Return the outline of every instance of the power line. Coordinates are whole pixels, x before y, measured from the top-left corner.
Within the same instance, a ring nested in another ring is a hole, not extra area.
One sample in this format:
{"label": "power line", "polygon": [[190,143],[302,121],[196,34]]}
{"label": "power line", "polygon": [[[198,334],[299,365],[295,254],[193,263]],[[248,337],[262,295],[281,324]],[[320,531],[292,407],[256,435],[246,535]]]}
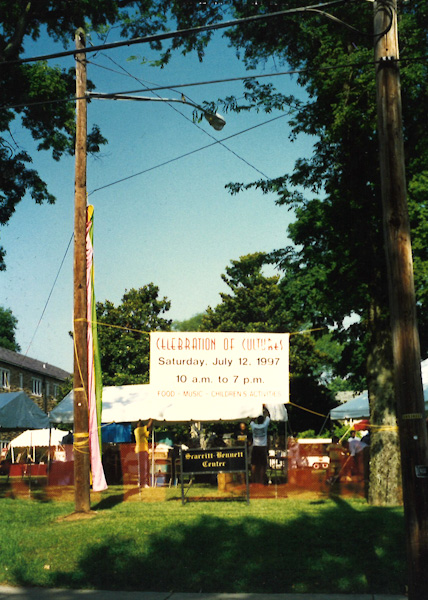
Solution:
{"label": "power line", "polygon": [[88,193],[89,196],[97,192],[112,186],[123,182],[161,167],[186,157],[228,140],[267,124],[271,123],[288,115],[288,113],[282,114],[267,121],[258,124],[240,132],[231,135],[221,140],[217,140],[212,143],[193,150],[179,156],[173,158],[134,174],[127,176],[95,189]]}
{"label": "power line", "polygon": [[[217,142],[217,138],[209,132],[204,129],[200,125],[183,113],[175,106],[172,103],[166,102],[168,106],[181,116],[191,123],[195,126],[206,135]],[[219,141],[220,145],[237,158],[243,162],[265,178],[269,178],[266,174],[256,167],[246,159],[245,159],[221,141]],[[130,77],[141,83],[143,82],[134,75],[128,72],[124,67],[120,65],[110,57],[106,56],[108,59],[121,69]],[[160,96],[154,91],[156,97],[160,98]],[[187,97],[195,104],[196,104],[194,100]],[[169,88],[175,92],[175,89]]]}
{"label": "power line", "polygon": [[[157,42],[178,37],[182,37],[207,31],[211,31],[243,24],[250,23],[277,17],[302,13],[307,12],[319,12],[324,8],[345,4],[350,1],[355,2],[360,0],[334,0],[329,2],[323,3],[316,5],[291,9],[265,14],[252,16],[240,19],[222,22],[209,25],[201,26],[146,36],[134,38],[106,44],[79,49],[79,53],[87,53],[133,45],[143,43],[150,43]],[[8,66],[40,61],[43,61],[75,55],[77,50],[71,50],[33,57],[24,58],[8,61],[0,62],[0,66]]]}
{"label": "power line", "polygon": [[[155,92],[169,89],[174,91],[185,88],[249,80],[275,77],[289,75],[296,75],[308,73],[315,69],[309,67],[307,68],[284,71],[273,73],[265,73],[254,75],[245,75],[237,77],[178,84],[171,84],[153,87],[147,87],[117,92],[111,92],[112,95],[119,94],[129,94],[145,92]],[[74,96],[66,98],[47,100],[43,100],[10,105],[2,105],[0,109],[17,109],[48,104],[72,102],[84,99]],[[381,61],[369,60],[371,61],[341,64],[315,68],[318,73],[351,68],[359,68],[367,66],[377,66]],[[396,62],[401,64],[419,62],[427,62],[428,56],[418,56],[420,57],[399,58]],[[102,69],[108,69],[91,61],[92,65]]]}
{"label": "power line", "polygon": [[39,327],[42,321],[55,287],[67,255],[72,241],[74,236],[74,232],[71,236],[64,254],[58,270],[47,299],[36,327],[29,343],[26,351],[24,356],[27,356],[36,335]]}

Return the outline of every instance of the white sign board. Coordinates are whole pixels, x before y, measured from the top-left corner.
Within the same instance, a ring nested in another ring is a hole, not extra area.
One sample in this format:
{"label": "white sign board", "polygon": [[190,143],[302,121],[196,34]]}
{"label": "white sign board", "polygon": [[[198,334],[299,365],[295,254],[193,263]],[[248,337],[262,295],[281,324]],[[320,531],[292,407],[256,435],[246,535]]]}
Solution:
{"label": "white sign board", "polygon": [[243,399],[258,399],[263,403],[285,403],[289,401],[289,334],[263,333],[152,332],[150,336],[150,384],[158,398],[169,399],[178,399],[193,398],[203,401]]}

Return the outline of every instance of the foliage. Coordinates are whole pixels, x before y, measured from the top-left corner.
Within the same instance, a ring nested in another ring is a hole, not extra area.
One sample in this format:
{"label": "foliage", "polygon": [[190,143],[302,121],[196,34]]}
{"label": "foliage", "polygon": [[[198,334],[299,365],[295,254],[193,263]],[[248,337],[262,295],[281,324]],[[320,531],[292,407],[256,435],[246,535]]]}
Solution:
{"label": "foliage", "polygon": [[[49,191],[46,183],[31,165],[32,158],[26,149],[18,145],[12,133],[16,126],[24,126],[38,143],[38,150],[50,151],[54,160],[59,160],[62,155],[74,153],[75,114],[74,99],[75,94],[74,69],[66,70],[46,61],[20,63],[29,42],[38,42],[39,55],[44,55],[46,37],[67,47],[74,47],[75,32],[79,28],[86,28],[87,32],[105,33],[110,27],[119,25],[121,36],[130,37],[149,34],[166,29],[167,15],[157,6],[159,2],[150,3],[145,0],[74,0],[70,2],[51,0],[24,2],[20,0],[0,0],[0,10],[2,17],[0,28],[0,103],[3,108],[0,119],[0,225],[6,224],[25,195],[29,194],[36,203],[52,203],[56,200]],[[106,141],[96,124],[88,135],[88,152],[97,152]],[[0,247],[0,271],[5,269],[5,250]],[[135,23],[135,15],[139,15],[139,23]],[[92,89],[92,84],[88,81],[88,89]]]}
{"label": "foliage", "polygon": [[98,302],[96,306],[98,327],[98,336],[104,385],[118,385],[145,383],[149,383],[149,354],[150,346],[149,333],[156,330],[165,331],[170,330],[171,321],[161,316],[170,309],[170,302],[165,298],[158,298],[159,288],[151,283],[141,288],[126,291],[121,302],[118,306],[107,300],[103,303]]}
{"label": "foliage", "polygon": [[[201,329],[205,331],[234,331],[283,333],[288,332],[297,332],[305,327],[297,318],[299,311],[293,299],[282,294],[280,279],[279,275],[265,275],[263,271],[269,264],[266,254],[259,252],[244,256],[237,260],[232,260],[222,278],[229,288],[231,293],[221,293],[221,303],[213,308],[209,306],[202,320]],[[293,402],[296,406],[289,409],[293,429],[309,428],[315,420],[315,426],[321,427],[322,416],[297,408],[300,405],[317,413],[328,412],[334,405],[332,398],[324,386],[320,385],[319,379],[330,359],[328,355],[317,349],[315,340],[308,332],[290,337],[290,394]]]}
{"label": "foliage", "polygon": [[[273,21],[252,21],[225,32],[248,69],[254,69],[273,57],[278,66],[286,65],[298,71],[297,81],[307,91],[307,102],[277,93],[273,86],[247,80],[242,98],[229,97],[220,102],[226,110],[288,110],[292,141],[301,133],[315,137],[313,155],[297,158],[292,172],[250,183],[234,183],[229,187],[233,193],[253,187],[276,196],[277,202],[295,208],[296,219],[289,229],[289,236],[294,245],[273,254],[286,275],[283,290],[285,294],[293,292],[297,306],[305,310],[299,317],[316,325],[334,326],[340,343],[346,345],[339,364],[340,376],[362,387],[365,378],[370,400],[372,422],[379,426],[372,447],[372,483],[382,481],[382,465],[389,464],[388,477],[382,485],[384,492],[393,494],[385,502],[396,501],[399,484],[398,437],[395,433],[387,438],[383,426],[389,427],[394,421],[395,407],[386,261],[384,251],[378,154],[375,72],[373,65],[373,11],[370,3],[343,2],[329,8],[335,15],[328,15],[325,7],[284,16]],[[412,226],[417,304],[420,332],[427,331],[427,238],[428,224],[426,219],[428,136],[421,128],[428,106],[426,85],[428,65],[425,58],[428,48],[427,24],[428,10],[427,2],[399,2],[400,64],[409,212]],[[271,0],[250,3],[242,0],[230,0],[212,8],[211,20],[221,20],[225,10],[240,18],[272,12]],[[180,26],[188,26],[195,13],[206,16],[197,6],[179,13]],[[306,7],[304,0],[280,4],[282,9]],[[346,319],[354,314],[360,319],[350,328],[345,327]],[[421,333],[422,355],[428,351],[428,337]],[[198,36],[199,44],[210,39]]]}
{"label": "foliage", "polygon": [[200,331],[200,327],[205,313],[199,313],[191,317],[191,318],[181,321],[174,320],[172,323],[172,330],[175,331],[185,332],[196,331]]}
{"label": "foliage", "polygon": [[298,432],[297,437],[302,439],[321,438],[329,438],[330,436],[330,432],[328,431],[317,432],[313,429],[309,429],[304,431]]}
{"label": "foliage", "polygon": [[[337,328],[339,342],[349,347],[338,364],[342,377],[353,376],[356,388],[364,385],[365,359],[378,342],[380,329],[389,330],[385,259],[383,245],[376,123],[375,79],[373,65],[373,17],[371,5],[348,1],[331,9],[334,20],[324,10],[299,12],[291,11],[307,5],[304,0],[280,4],[282,10],[289,9],[290,14],[274,20],[260,20],[227,30],[225,34],[249,70],[256,69],[272,56],[278,66],[286,65],[299,70],[297,81],[307,92],[308,102],[276,92],[274,86],[247,79],[242,96],[218,100],[225,110],[285,110],[290,113],[291,142],[301,133],[315,137],[314,155],[297,158],[293,172],[283,174],[274,179],[230,184],[231,191],[235,192],[252,187],[275,194],[278,203],[294,207],[297,219],[288,232],[294,245],[273,256],[287,273],[283,291],[288,287],[298,294],[306,310],[303,317],[315,324],[332,325]],[[414,238],[415,269],[421,337],[425,353],[425,327],[427,244],[426,205],[428,136],[421,134],[420,126],[428,107],[427,88],[419,83],[427,79],[427,61],[411,60],[426,54],[428,42],[426,34],[427,4],[399,2],[399,21],[406,163],[409,185],[409,206]],[[234,19],[272,12],[271,1],[253,3],[231,0],[221,3],[179,3],[172,0],[165,2],[180,29],[220,21],[226,13]],[[185,52],[195,48],[202,59],[204,47],[212,37],[212,31],[174,39],[162,58],[167,62],[172,50],[179,47]],[[360,316],[360,324],[349,329],[344,326],[345,319],[353,314]]]}
{"label": "foliage", "polygon": [[[205,331],[220,331],[273,332],[282,333],[298,331],[303,325],[294,318],[293,308],[287,305],[281,292],[279,275],[266,276],[263,271],[270,264],[266,253],[259,252],[243,256],[238,260],[231,260],[231,266],[226,266],[226,274],[221,275],[222,279],[230,289],[230,293],[220,293],[221,301],[215,308],[208,307],[202,319],[201,329]],[[292,373],[296,375],[305,375],[314,373],[316,369],[315,363],[323,356],[315,351],[315,341],[308,335],[300,335],[293,339],[290,360]]]}
{"label": "foliage", "polygon": [[20,352],[20,345],[16,342],[15,333],[18,323],[17,318],[13,316],[12,311],[9,309],[0,306],[0,347],[2,347],[15,352]]}

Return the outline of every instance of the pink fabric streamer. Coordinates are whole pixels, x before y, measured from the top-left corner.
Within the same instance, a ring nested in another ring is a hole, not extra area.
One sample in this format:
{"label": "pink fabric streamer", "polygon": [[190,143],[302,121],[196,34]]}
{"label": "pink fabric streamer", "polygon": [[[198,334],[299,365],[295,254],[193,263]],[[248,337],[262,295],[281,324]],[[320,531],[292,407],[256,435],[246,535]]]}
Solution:
{"label": "pink fabric streamer", "polygon": [[98,492],[105,490],[108,486],[106,481],[101,458],[100,437],[98,428],[102,423],[98,424],[97,411],[94,357],[94,346],[92,322],[92,305],[93,299],[92,280],[93,258],[93,248],[91,236],[92,219],[88,217],[86,228],[86,259],[87,269],[86,273],[87,303],[87,319],[88,323],[87,334],[88,360],[88,393],[89,415],[89,436],[90,458],[92,478],[92,487],[93,491]]}

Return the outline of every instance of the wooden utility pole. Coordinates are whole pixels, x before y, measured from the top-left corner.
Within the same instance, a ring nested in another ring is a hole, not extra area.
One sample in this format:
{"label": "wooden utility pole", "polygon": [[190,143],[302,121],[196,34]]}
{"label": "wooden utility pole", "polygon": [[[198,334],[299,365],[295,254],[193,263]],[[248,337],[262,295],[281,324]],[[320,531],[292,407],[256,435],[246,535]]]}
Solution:
{"label": "wooden utility pole", "polygon": [[86,252],[86,209],[87,205],[86,192],[87,120],[86,79],[86,52],[79,52],[85,45],[85,32],[79,28],[75,35],[76,53],[76,132],[75,155],[75,210],[74,233],[74,328],[73,332],[74,344],[74,468],[75,512],[90,512],[90,463],[89,449],[88,388],[87,329]]}
{"label": "wooden utility pole", "polygon": [[408,219],[402,121],[396,0],[378,0],[374,5],[374,22],[377,102],[384,235],[387,259],[393,350],[395,386],[400,441],[407,552],[409,600],[426,600],[428,592],[428,441],[420,363],[420,350],[417,324],[409,218]]}

